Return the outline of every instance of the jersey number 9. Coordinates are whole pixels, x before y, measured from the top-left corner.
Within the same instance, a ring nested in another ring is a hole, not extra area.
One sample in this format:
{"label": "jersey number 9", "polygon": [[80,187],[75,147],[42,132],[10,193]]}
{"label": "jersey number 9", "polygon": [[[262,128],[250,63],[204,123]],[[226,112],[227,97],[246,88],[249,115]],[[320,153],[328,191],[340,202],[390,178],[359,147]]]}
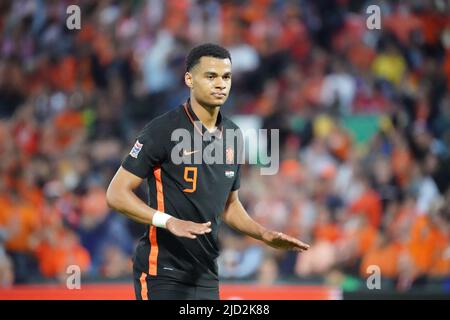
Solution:
{"label": "jersey number 9", "polygon": [[197,175],[197,167],[185,167],[184,170],[184,180],[187,182],[192,183],[191,187],[183,189],[184,193],[185,192],[191,193],[196,191]]}

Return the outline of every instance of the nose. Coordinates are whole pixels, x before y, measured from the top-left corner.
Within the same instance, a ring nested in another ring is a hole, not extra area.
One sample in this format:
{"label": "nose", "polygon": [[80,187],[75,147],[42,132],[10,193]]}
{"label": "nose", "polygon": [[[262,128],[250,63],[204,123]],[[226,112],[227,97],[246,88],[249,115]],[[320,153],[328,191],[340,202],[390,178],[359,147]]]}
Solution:
{"label": "nose", "polygon": [[214,85],[216,88],[225,89],[226,87],[226,83],[221,77],[217,77],[215,82]]}

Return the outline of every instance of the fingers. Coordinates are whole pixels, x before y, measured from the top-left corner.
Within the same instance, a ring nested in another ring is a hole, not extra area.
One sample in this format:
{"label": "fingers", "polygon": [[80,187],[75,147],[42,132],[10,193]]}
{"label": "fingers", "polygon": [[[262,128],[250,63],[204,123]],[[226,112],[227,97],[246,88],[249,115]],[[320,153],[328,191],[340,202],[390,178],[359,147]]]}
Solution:
{"label": "fingers", "polygon": [[191,239],[196,239],[197,238],[196,235],[189,233],[188,233],[184,236]]}
{"label": "fingers", "polygon": [[211,232],[212,230],[210,226],[211,226],[211,222],[201,223],[188,222],[189,225],[187,227],[185,236],[191,239],[196,239],[198,235],[203,235]]}
{"label": "fingers", "polygon": [[211,226],[211,222],[201,223],[203,224],[193,223],[192,221],[192,227],[191,232],[197,234],[202,234],[209,233],[213,230],[209,227]]}
{"label": "fingers", "polygon": [[289,241],[293,244],[300,249],[305,250],[309,249],[310,246],[297,239],[290,237]]}
{"label": "fingers", "polygon": [[293,249],[297,249],[301,251],[305,251],[309,249],[310,247],[309,245],[304,243],[300,241],[298,241],[300,242],[296,244],[296,248]]}
{"label": "fingers", "polygon": [[300,249],[301,251],[305,251],[309,249],[310,247],[309,245],[302,242],[296,239],[294,239],[294,240],[290,242],[295,246],[294,249]]}
{"label": "fingers", "polygon": [[310,246],[297,239],[287,235],[280,232],[278,232],[277,235],[278,239],[284,241],[288,242],[292,247],[290,248],[296,251],[300,251],[301,252],[309,249],[311,247]]}

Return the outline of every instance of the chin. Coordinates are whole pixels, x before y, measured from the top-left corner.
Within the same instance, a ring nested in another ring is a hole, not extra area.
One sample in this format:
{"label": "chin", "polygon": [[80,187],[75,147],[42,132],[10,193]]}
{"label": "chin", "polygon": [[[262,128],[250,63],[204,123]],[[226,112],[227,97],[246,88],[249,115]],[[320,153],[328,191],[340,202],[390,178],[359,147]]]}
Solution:
{"label": "chin", "polygon": [[213,108],[220,107],[225,103],[226,99],[213,99],[215,100],[205,102],[205,104],[204,105],[210,108]]}

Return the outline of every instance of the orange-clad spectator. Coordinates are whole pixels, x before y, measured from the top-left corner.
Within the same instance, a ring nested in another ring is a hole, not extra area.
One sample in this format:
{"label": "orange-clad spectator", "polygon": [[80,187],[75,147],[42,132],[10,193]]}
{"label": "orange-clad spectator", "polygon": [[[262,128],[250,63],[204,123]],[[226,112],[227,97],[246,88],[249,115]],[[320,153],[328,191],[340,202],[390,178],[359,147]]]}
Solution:
{"label": "orange-clad spectator", "polygon": [[279,96],[279,91],[280,91],[278,83],[275,81],[268,81],[265,85],[264,90],[260,97],[256,98],[253,106],[255,109],[251,111],[262,116],[266,116],[271,114],[274,112]]}
{"label": "orange-clad spectator", "polygon": [[98,56],[99,62],[101,66],[105,66],[112,62],[114,58],[114,50],[112,42],[112,37],[110,33],[106,33],[96,32],[94,35],[94,41],[92,44],[95,51]]}
{"label": "orange-clad spectator", "polygon": [[283,160],[280,166],[280,172],[283,176],[293,178],[291,177],[296,177],[300,179],[303,174],[303,170],[302,166],[298,160],[294,159],[285,159],[287,160]]}
{"label": "orange-clad spectator", "polygon": [[80,137],[80,133],[84,125],[84,121],[81,112],[71,108],[67,108],[67,109],[57,115],[54,120],[55,131],[55,136],[58,149],[63,149],[69,146],[73,142]]}
{"label": "orange-clad spectator", "polygon": [[28,202],[36,208],[40,208],[43,204],[44,202],[43,193],[41,189],[35,186],[31,186],[27,184],[22,180],[17,181],[17,187],[19,192],[26,202]]}
{"label": "orange-clad spectator", "polygon": [[405,141],[404,142],[401,138],[397,138],[395,144],[391,157],[391,164],[394,176],[397,182],[401,187],[405,187],[409,183],[411,176],[411,172],[410,168],[412,167],[412,160],[413,162],[412,156]]}
{"label": "orange-clad spectator", "polygon": [[46,201],[43,207],[42,213],[42,217],[41,221],[42,225],[46,228],[57,228],[61,227],[63,223],[63,219],[62,214],[60,210],[57,206],[57,201],[56,203],[52,203],[48,201]]}
{"label": "orange-clad spectator", "polygon": [[327,142],[330,150],[339,160],[344,161],[348,160],[351,151],[352,143],[352,139],[349,133],[345,129],[340,126],[334,126],[331,132],[328,136]]}
{"label": "orange-clad spectator", "polygon": [[311,42],[308,35],[306,25],[297,17],[297,13],[294,8],[291,12],[287,12],[288,16],[282,33],[279,39],[279,47],[285,49],[290,49],[294,58],[297,60],[304,60],[311,49]]}
{"label": "orange-clad spectator", "polygon": [[[444,67],[443,65],[444,70],[447,80],[447,87],[450,92],[450,45],[449,43],[449,48],[447,48],[445,56]],[[450,39],[450,28],[448,28],[449,32],[448,30],[449,37]]]}
{"label": "orange-clad spectator", "polygon": [[0,219],[0,223],[3,223],[3,226],[7,228],[8,233],[8,237],[5,243],[6,249],[18,252],[26,252],[30,250],[30,245],[29,241],[30,237],[36,230],[39,226],[40,211],[31,204],[26,202],[18,197],[15,198],[10,205],[0,211],[2,215]]}
{"label": "orange-clad spectator", "polygon": [[431,45],[435,45],[439,42],[441,33],[445,26],[449,24],[449,18],[448,13],[441,13],[435,12],[428,10],[418,14],[418,19],[420,19],[422,26],[422,30],[425,43]]}
{"label": "orange-clad spectator", "polygon": [[265,0],[258,0],[256,1],[254,0],[249,2],[245,7],[241,9],[241,13],[240,15],[242,19],[250,23],[258,22],[265,19],[267,12],[269,8],[270,2]]}
{"label": "orange-clad spectator", "polygon": [[[12,203],[9,194],[1,192],[0,195],[0,227],[6,227],[8,224],[8,216],[12,206]],[[0,189],[2,191],[3,191],[1,187]]]}
{"label": "orange-clad spectator", "polygon": [[424,25],[419,17],[414,14],[410,13],[407,7],[402,7],[401,9],[390,15],[385,18],[383,24],[388,30],[392,31],[399,40],[404,44],[409,43],[410,37],[412,32],[417,31],[423,31]]}
{"label": "orange-clad spectator", "polygon": [[439,242],[436,249],[436,254],[432,265],[428,273],[430,276],[439,278],[446,277],[450,276],[450,240],[447,234],[447,237],[442,237]]}
{"label": "orange-clad spectator", "polygon": [[347,55],[348,59],[358,68],[364,71],[368,71],[372,63],[376,56],[375,51],[370,47],[361,43],[357,43],[348,50]]}
{"label": "orange-clad spectator", "polygon": [[447,200],[440,199],[433,204],[430,210],[430,222],[434,227],[436,235],[435,234],[436,241],[434,248],[433,261],[428,272],[431,277],[442,278],[450,276],[450,201],[450,192],[447,196]]}
{"label": "orange-clad spectator", "polygon": [[71,91],[75,88],[77,71],[77,63],[76,59],[72,56],[68,56],[63,58],[59,61],[53,61],[48,70],[49,83],[53,88],[67,91]]}
{"label": "orange-clad spectator", "polygon": [[92,64],[90,57],[86,54],[82,56],[81,56],[78,61],[77,72],[77,80],[80,84],[81,90],[87,93],[91,93],[95,87],[91,72]]}
{"label": "orange-clad spectator", "polygon": [[342,235],[342,232],[340,227],[337,223],[333,221],[330,210],[329,211],[326,207],[322,207],[318,212],[313,232],[315,241],[327,241],[331,243],[335,243]]}
{"label": "orange-clad spectator", "polygon": [[186,27],[188,23],[188,15],[187,15],[189,7],[189,1],[181,0],[182,1],[176,0],[177,1],[171,0],[166,2],[167,9],[166,13],[164,17],[164,28],[171,31],[175,34],[185,31]]}
{"label": "orange-clad spectator", "polygon": [[319,105],[320,101],[323,83],[323,75],[317,72],[314,72],[311,76],[307,78],[300,90],[301,94],[303,98],[306,103],[314,105],[314,106]]}
{"label": "orange-clad spectator", "polygon": [[368,223],[367,218],[363,216],[351,216],[350,214],[349,218],[343,226],[342,237],[335,243],[336,251],[336,259],[342,264],[356,264],[358,260],[374,247],[378,236],[378,231]]}
{"label": "orange-clad spectator", "polygon": [[13,129],[13,133],[16,145],[23,150],[24,153],[30,155],[34,154],[38,151],[39,137],[39,131],[37,127],[31,122],[19,122]]}
{"label": "orange-clad spectator", "polygon": [[361,214],[367,216],[368,220],[372,227],[378,228],[381,222],[382,208],[382,203],[379,194],[370,187],[367,178],[361,178],[363,190],[361,194],[350,206],[350,212],[354,214]]}
{"label": "orange-clad spectator", "polygon": [[374,246],[379,232],[367,222],[367,217],[363,216],[352,216],[350,215],[348,220],[344,223],[342,231],[342,237],[336,242],[337,258],[342,264],[354,263]]}
{"label": "orange-clad spectator", "polygon": [[[375,245],[378,234],[377,229],[373,227],[374,226],[368,223],[364,222],[363,222],[362,226],[357,230],[356,235],[355,235],[358,242],[358,246],[357,253],[358,256],[361,256],[373,248],[374,244]],[[364,219],[363,219],[363,221],[368,221]]]}
{"label": "orange-clad spectator", "polygon": [[363,277],[367,277],[367,271],[369,266],[374,265],[379,267],[382,275],[384,277],[393,279],[397,277],[399,271],[398,268],[398,263],[401,252],[404,250],[404,246],[400,243],[396,241],[389,241],[383,237],[384,236],[379,235],[376,240],[374,247],[364,254],[362,260],[360,267],[360,275]]}
{"label": "orange-clad spectator", "polygon": [[21,171],[18,176],[14,180],[14,188],[25,202],[29,203],[36,208],[41,208],[44,203],[43,191],[36,183],[37,178],[36,167],[32,162],[23,165]]}
{"label": "orange-clad spectator", "polygon": [[316,227],[314,232],[314,236],[316,240],[321,241],[327,241],[333,243],[337,241],[340,237],[341,235],[341,231],[340,227],[336,224],[332,223],[328,223],[326,224],[322,224]]}
{"label": "orange-clad spectator", "polygon": [[433,274],[438,276],[445,274],[448,276],[450,275],[450,191],[447,191],[443,201],[439,202],[434,206],[432,206],[432,214],[435,210],[438,216],[436,224],[440,227],[441,232],[446,239],[446,243],[442,242],[442,246],[440,247],[440,251],[434,265],[432,269]]}
{"label": "orange-clad spectator", "polygon": [[[2,143],[0,143],[0,155],[8,149],[8,146],[6,141],[9,141],[10,139],[10,133],[9,126],[9,122],[0,120],[0,141],[2,141]],[[11,142],[7,143],[11,146]]]}
{"label": "orange-clad spectator", "polygon": [[85,21],[84,23],[83,21],[83,28],[80,29],[76,34],[76,42],[85,44],[94,42],[96,30],[93,24],[89,21]]}
{"label": "orange-clad spectator", "polygon": [[363,43],[363,38],[364,34],[367,30],[366,23],[365,19],[361,16],[353,15],[348,15],[345,19],[345,23],[337,32],[333,38],[333,49],[339,52],[344,52],[350,49],[351,52],[353,46],[358,45]]}
{"label": "orange-clad spectator", "polygon": [[426,94],[423,90],[420,90],[417,95],[417,99],[415,109],[416,110],[415,115],[417,121],[420,122],[426,122],[429,116],[430,108]]}
{"label": "orange-clad spectator", "polygon": [[33,113],[33,107],[30,103],[21,108],[20,111],[16,113],[16,117],[15,121],[12,126],[11,131],[12,136],[14,140],[14,144],[20,149],[23,154],[28,155],[32,155],[37,154],[38,150],[40,134],[38,126],[34,118]]}
{"label": "orange-clad spectator", "polygon": [[68,265],[75,265],[80,267],[81,271],[87,271],[90,265],[90,257],[88,251],[80,245],[78,237],[74,232],[67,230],[58,230],[53,228],[46,231],[46,239],[36,248],[36,255],[38,259],[40,270],[45,277],[53,278],[61,275],[65,275]]}
{"label": "orange-clad spectator", "polygon": [[396,239],[400,241],[400,237],[404,241],[406,241],[406,238],[411,226],[412,221],[413,221],[417,214],[416,201],[412,196],[407,196],[403,201],[398,207],[394,208],[390,215],[388,215],[384,221],[385,233],[391,235],[395,235]]}
{"label": "orange-clad spectator", "polygon": [[[221,32],[221,37],[220,42],[227,46],[230,43],[234,43],[236,38],[235,36],[237,33],[238,25],[235,17],[238,16],[238,8],[234,6],[227,2],[222,8],[220,26],[227,25],[227,28],[223,28]],[[251,44],[256,40],[248,39],[249,44]]]}
{"label": "orange-clad spectator", "polygon": [[[432,220],[429,216],[423,215],[416,218],[411,228],[410,236],[410,240],[408,244],[408,250],[414,264],[417,274],[426,274],[430,271],[436,259],[442,252],[448,242],[447,234],[444,234]],[[436,267],[442,267],[441,265]]]}

